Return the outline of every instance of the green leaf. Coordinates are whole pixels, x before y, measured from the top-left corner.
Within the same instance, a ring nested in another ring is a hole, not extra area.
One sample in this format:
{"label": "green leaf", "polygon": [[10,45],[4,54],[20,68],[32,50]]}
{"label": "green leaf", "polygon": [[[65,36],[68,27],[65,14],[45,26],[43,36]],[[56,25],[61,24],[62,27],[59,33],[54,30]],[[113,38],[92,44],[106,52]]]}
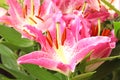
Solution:
{"label": "green leaf", "polygon": [[17,55],[14,54],[9,48],[2,44],[0,44],[0,52],[3,65],[7,67],[8,68],[17,70],[18,69],[16,60],[17,56]]}
{"label": "green leaf", "polygon": [[10,80],[10,79],[1,74],[0,75],[0,80]]}
{"label": "green leaf", "polygon": [[[84,73],[76,76],[71,79],[73,80],[88,80],[92,75],[96,73],[97,72],[87,72],[89,73]],[[95,79],[94,78],[94,80],[95,80]]]}
{"label": "green leaf", "polygon": [[116,44],[116,47],[112,50],[111,55],[111,56],[115,56],[120,55],[120,42],[119,40]]}
{"label": "green leaf", "polygon": [[93,50],[89,52],[82,61],[81,61],[76,69],[78,70],[76,71],[80,71],[82,73],[86,72],[85,71],[87,59],[89,58],[93,51]]}
{"label": "green leaf", "polygon": [[0,34],[5,40],[14,45],[20,47],[28,47],[33,46],[34,42],[29,40],[25,38],[21,38],[21,37],[20,33],[19,33],[12,28],[7,27],[3,25],[0,25]]}
{"label": "green leaf", "polygon": [[26,73],[19,70],[19,65],[18,67],[16,60],[17,62],[16,58],[17,60],[17,55],[10,50],[9,48],[2,44],[0,44],[0,52],[1,56],[2,64],[0,64],[0,68],[1,68],[13,75],[15,77],[19,79],[26,80],[33,80],[35,79],[31,76],[28,76]]}
{"label": "green leaf", "polygon": [[68,77],[60,73],[55,73],[55,77],[56,76],[61,80],[68,80]]}
{"label": "green leaf", "polygon": [[22,66],[26,67],[24,68],[31,74],[29,75],[33,75],[36,79],[41,80],[60,80],[60,79],[51,73],[44,69],[39,67],[40,66],[30,64],[26,64]]}
{"label": "green leaf", "polygon": [[1,64],[0,63],[0,68],[4,69],[6,71],[12,74],[15,78],[23,80],[35,80],[33,77],[28,75],[23,72],[10,69]]}
{"label": "green leaf", "polygon": [[6,5],[6,0],[0,0],[0,7],[2,7],[6,9],[9,7]]}
{"label": "green leaf", "polygon": [[90,80],[101,80],[107,75],[113,71],[119,68],[120,68],[120,59],[114,59],[116,60],[106,62],[97,69],[95,74],[94,74]]}
{"label": "green leaf", "polygon": [[115,22],[113,23],[114,27],[114,31],[115,35],[119,40],[120,38],[120,22]]}

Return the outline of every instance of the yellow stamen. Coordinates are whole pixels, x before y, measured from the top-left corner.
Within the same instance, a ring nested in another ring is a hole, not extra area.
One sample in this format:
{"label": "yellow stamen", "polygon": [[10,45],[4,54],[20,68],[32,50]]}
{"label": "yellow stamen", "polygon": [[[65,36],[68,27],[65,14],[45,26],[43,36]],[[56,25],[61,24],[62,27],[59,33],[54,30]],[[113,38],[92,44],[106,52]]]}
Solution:
{"label": "yellow stamen", "polygon": [[82,7],[82,11],[81,9],[82,13],[84,13],[86,6],[87,2],[85,1]]}
{"label": "yellow stamen", "polygon": [[[56,41],[53,47],[57,54],[60,58],[62,62],[67,63],[66,56],[65,58],[64,46],[62,46],[61,42],[62,44],[61,40],[60,29],[60,23],[58,23],[60,22],[56,23]],[[65,32],[64,31],[63,36],[64,34],[63,43],[65,38],[66,33],[66,29]]]}
{"label": "yellow stamen", "polygon": [[34,0],[31,0],[31,16],[35,15],[34,14]]}
{"label": "yellow stamen", "polygon": [[101,27],[101,23],[99,18],[98,20],[98,36],[100,36]]}
{"label": "yellow stamen", "polygon": [[30,24],[37,24],[37,23],[33,18],[29,17],[30,21]]}
{"label": "yellow stamen", "polygon": [[58,48],[61,43],[60,38],[61,40],[60,31],[60,23],[58,23],[60,22],[56,23],[56,33],[58,34],[56,34],[58,46]]}

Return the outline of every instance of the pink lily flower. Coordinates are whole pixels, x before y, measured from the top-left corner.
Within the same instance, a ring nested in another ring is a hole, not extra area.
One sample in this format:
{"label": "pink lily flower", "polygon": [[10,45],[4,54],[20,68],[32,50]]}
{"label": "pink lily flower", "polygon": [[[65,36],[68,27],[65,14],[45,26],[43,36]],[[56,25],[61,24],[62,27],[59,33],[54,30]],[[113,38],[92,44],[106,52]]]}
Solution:
{"label": "pink lily flower", "polygon": [[76,65],[83,60],[86,55],[92,50],[96,52],[97,49],[103,49],[103,46],[106,45],[104,48],[109,48],[110,50],[114,48],[114,44],[115,43],[111,42],[111,38],[103,36],[89,37],[81,39],[78,41],[76,41],[75,36],[74,36],[72,31],[66,27],[64,27],[63,28],[62,23],[56,23],[55,30],[51,32],[52,31],[47,31],[46,35],[40,35],[42,34],[39,30],[35,28],[30,26],[26,26],[30,31],[31,33],[36,35],[37,36],[36,40],[37,40],[41,43],[42,47],[41,51],[35,51],[28,54],[22,56],[18,58],[17,62],[19,63],[17,64],[33,64],[38,65],[45,68],[56,71],[60,72],[68,76],[71,72],[74,72]]}
{"label": "pink lily flower", "polygon": [[[112,51],[112,49],[107,45],[109,44],[106,45],[99,45],[99,47],[101,46],[101,48],[97,48],[96,48],[90,56],[88,60],[87,59],[88,62],[94,59],[97,59],[109,57]],[[101,32],[101,34],[99,36],[102,36],[100,37],[104,36],[108,37],[111,39],[110,43],[111,41],[111,46],[114,47],[115,47],[115,45],[118,40],[115,36],[114,31],[115,30],[103,29]],[[103,61],[101,62],[96,63],[86,66],[86,72],[90,71],[94,71],[96,69],[102,64],[106,61]],[[91,36],[98,36],[98,27],[99,26],[92,26],[91,28],[91,32],[92,30]]]}
{"label": "pink lily flower", "polygon": [[[79,13],[76,14],[68,15],[64,15],[63,18],[67,24],[67,28],[68,26],[72,32],[73,35],[77,37],[74,37],[77,39],[75,40],[79,40],[78,41],[82,39],[94,36],[98,37],[98,26],[93,26],[93,24],[98,25],[96,15],[95,17],[93,16],[92,18],[92,15],[90,20],[90,18],[88,19],[83,18],[81,13],[81,16],[77,16]],[[108,44],[106,45],[98,45],[102,47],[100,49],[100,47],[95,49],[87,61],[89,62],[90,61],[94,59],[96,59],[108,57],[110,56],[112,49]],[[115,47],[115,43],[117,42],[117,38],[115,37],[113,29],[111,32],[109,29],[103,29],[105,30],[101,31],[102,32],[99,36],[103,37],[104,36],[109,37],[111,40],[111,46],[114,47]],[[86,67],[86,71],[92,71],[96,69],[103,63],[105,62],[100,62],[98,63],[97,63],[90,65]],[[93,23],[94,22],[96,21],[96,23]],[[104,17],[103,21],[105,19]],[[94,21],[91,20],[94,19]],[[91,23],[92,22],[92,25]],[[81,35],[78,35],[79,34]]]}
{"label": "pink lily flower", "polygon": [[25,25],[31,25],[35,27],[43,32],[44,32],[50,28],[52,27],[50,26],[53,20],[54,19],[50,17],[53,16],[57,14],[58,13],[54,14],[53,12],[55,11],[52,9],[53,5],[52,2],[50,0],[48,1],[49,0],[44,0],[42,4],[41,5],[40,0],[24,0],[23,5],[22,7],[21,4],[16,0],[7,0],[7,4],[9,5],[8,14],[0,16],[0,22],[4,23],[9,26],[12,27],[18,31],[22,34],[26,32],[27,33],[28,33],[30,32],[26,30],[24,26]]}

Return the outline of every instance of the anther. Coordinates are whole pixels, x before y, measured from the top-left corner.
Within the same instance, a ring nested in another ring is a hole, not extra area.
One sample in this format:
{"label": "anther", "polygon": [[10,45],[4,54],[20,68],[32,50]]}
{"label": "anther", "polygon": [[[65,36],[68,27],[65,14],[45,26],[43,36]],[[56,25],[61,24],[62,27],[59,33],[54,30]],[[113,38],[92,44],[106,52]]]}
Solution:
{"label": "anther", "polygon": [[25,18],[27,14],[27,5],[25,5],[25,7],[23,9],[23,17]]}
{"label": "anther", "polygon": [[91,30],[92,28],[92,34],[90,35],[94,36],[97,36],[98,32],[98,26],[96,26],[92,25]]}
{"label": "anther", "polygon": [[110,29],[104,29],[102,32],[101,36],[109,36],[110,34]]}
{"label": "anther", "polygon": [[33,19],[34,18],[29,17],[30,20],[36,24],[38,23]]}
{"label": "anther", "polygon": [[46,38],[48,43],[52,48],[53,44],[53,41],[51,35],[49,31],[47,31],[47,35]]}
{"label": "anther", "polygon": [[40,16],[41,10],[41,6],[39,6],[38,12],[38,16]]}
{"label": "anther", "polygon": [[34,16],[39,19],[43,22],[44,22],[44,18],[43,20],[42,18],[38,16]]}
{"label": "anther", "polygon": [[66,41],[66,27],[63,32],[61,42],[63,46],[65,39]]}
{"label": "anther", "polygon": [[31,34],[26,30],[24,28],[23,32],[25,32],[25,34],[30,35],[35,41],[36,37],[35,36]]}

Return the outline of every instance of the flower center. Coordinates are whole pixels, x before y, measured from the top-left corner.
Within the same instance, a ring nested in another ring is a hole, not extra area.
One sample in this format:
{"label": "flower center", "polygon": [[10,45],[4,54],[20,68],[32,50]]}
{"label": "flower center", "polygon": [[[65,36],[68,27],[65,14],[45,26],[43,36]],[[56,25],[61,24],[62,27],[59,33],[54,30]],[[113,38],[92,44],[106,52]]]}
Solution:
{"label": "flower center", "polygon": [[61,34],[60,27],[60,23],[56,23],[56,40],[55,38],[54,43],[52,37],[49,31],[47,31],[47,35],[46,38],[49,45],[54,48],[55,51],[61,60],[62,62],[67,63],[67,61],[65,55],[64,47],[64,43],[66,39],[66,27],[64,30],[61,36],[60,32]]}

